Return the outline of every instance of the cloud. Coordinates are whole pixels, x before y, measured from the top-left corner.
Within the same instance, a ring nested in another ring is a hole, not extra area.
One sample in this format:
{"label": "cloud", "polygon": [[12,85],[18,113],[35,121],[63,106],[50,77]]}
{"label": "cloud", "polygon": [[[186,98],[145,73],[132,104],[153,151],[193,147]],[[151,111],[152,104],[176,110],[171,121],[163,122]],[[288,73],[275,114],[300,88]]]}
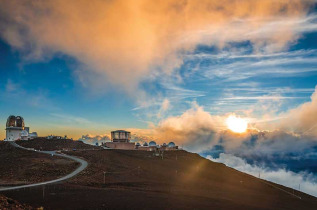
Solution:
{"label": "cloud", "polygon": [[5,91],[8,92],[13,92],[19,89],[20,89],[19,85],[14,83],[11,79],[8,79],[5,87]]}
{"label": "cloud", "polygon": [[28,90],[21,84],[15,82],[14,80],[8,79],[3,91],[0,91],[0,101],[2,101],[6,103],[9,101],[19,101],[23,98],[23,104],[16,103],[17,106],[23,105],[23,107],[27,106],[31,108],[32,108],[55,111],[59,110],[59,107],[56,106],[50,97],[50,92],[45,89]]}
{"label": "cloud", "polygon": [[223,146],[225,151],[231,154],[234,154],[245,157],[263,156],[268,157],[272,157],[275,155],[281,156],[291,154],[302,154],[306,152],[311,150],[315,146],[317,146],[317,140],[308,136],[295,134],[293,133],[278,130],[272,131],[268,131],[248,130],[248,132],[238,135],[232,132],[228,131],[222,131],[220,134],[220,138],[219,145]]}
{"label": "cloud", "polygon": [[302,98],[300,97],[294,97],[278,96],[236,96],[232,97],[225,98],[222,100],[276,100],[287,99]]}
{"label": "cloud", "polygon": [[[181,114],[177,116],[171,116],[159,121],[157,125],[152,124],[148,129],[144,129],[143,136],[150,136],[159,142],[174,141],[179,145],[183,145],[186,148],[192,151],[199,152],[210,150],[216,145],[221,145],[224,149],[224,151],[245,156],[257,155],[273,156],[276,154],[284,155],[282,154],[296,153],[301,154],[312,147],[317,146],[317,141],[316,136],[311,135],[317,119],[315,115],[316,107],[315,103],[316,97],[316,91],[312,96],[312,101],[305,103],[294,109],[282,114],[277,114],[280,106],[280,97],[274,98],[274,101],[268,103],[267,100],[260,100],[255,109],[245,111],[246,117],[249,122],[249,128],[245,133],[238,134],[228,130],[225,121],[230,113],[222,115],[213,115],[203,109],[205,108],[200,106],[195,102],[192,103],[192,107]],[[297,126],[297,132],[285,126],[289,125],[290,127]],[[261,115],[260,120],[256,120],[259,118],[252,118],[252,115]],[[289,122],[284,125],[282,122]],[[142,132],[139,129],[136,133]],[[273,128],[268,131],[267,128]],[[299,133],[300,129],[304,131]],[[290,122],[296,122],[291,124]]]}
{"label": "cloud", "polygon": [[193,151],[201,151],[202,147],[205,148],[213,145],[213,139],[215,139],[215,136],[218,129],[217,127],[222,120],[212,116],[201,107],[194,102],[189,110],[185,111],[182,115],[169,117],[165,119],[160,121],[158,125],[152,128],[152,135],[161,143],[169,141],[173,141],[177,144],[185,147]]}
{"label": "cloud", "polygon": [[70,114],[63,114],[55,113],[51,113],[50,115],[57,118],[61,120],[65,123],[70,124],[82,124],[86,125],[90,124],[94,124],[95,123],[87,119],[81,117],[69,115]]}
{"label": "cloud", "polygon": [[110,141],[110,136],[106,134],[102,135],[97,135],[85,134],[87,135],[82,135],[82,137],[77,140],[82,141],[85,143],[95,145],[97,143],[101,144],[102,143]]}
{"label": "cloud", "polygon": [[312,95],[311,97],[311,101],[305,103],[296,108],[291,110],[287,113],[284,115],[286,116],[286,120],[282,121],[282,127],[288,128],[307,135],[313,135],[317,137],[317,87],[316,85],[315,91]]}
{"label": "cloud", "polygon": [[100,88],[106,86],[113,86],[134,96],[137,90],[138,95],[143,94],[139,86],[140,82],[153,77],[168,76],[182,64],[184,52],[192,51],[199,45],[214,45],[221,48],[231,42],[249,41],[254,47],[255,51],[266,51],[273,52],[287,48],[289,44],[297,40],[303,32],[315,30],[314,18],[306,15],[313,1],[308,0],[258,0],[227,0],[223,1],[211,0],[198,1],[194,0],[183,1],[171,0],[158,2],[143,0],[121,0],[111,1],[93,0],[89,2],[81,0],[77,1],[50,0],[46,1],[26,1],[8,0],[1,3],[0,15],[0,36],[15,49],[21,52],[27,62],[49,59],[56,54],[65,54],[77,59],[80,65],[75,74],[83,84],[89,83],[88,87]]}
{"label": "cloud", "polygon": [[262,167],[255,165],[248,164],[245,160],[239,157],[229,154],[221,153],[219,158],[214,158],[208,155],[207,158],[213,161],[223,163],[230,167],[234,168],[240,171],[247,173],[256,177],[260,176],[262,179],[274,182],[297,190],[299,189],[304,192],[317,197],[317,180],[311,173],[303,172],[296,173],[283,169],[273,170],[266,167]]}
{"label": "cloud", "polygon": [[[263,77],[267,78],[268,75],[274,78],[279,77],[290,77],[308,75],[317,71],[317,62],[314,58],[317,54],[316,50],[297,50],[285,52],[278,52],[274,53],[266,52],[254,52],[251,46],[243,46],[245,47],[231,45],[233,46],[228,47],[220,52],[209,53],[199,52],[187,55],[187,59],[193,62],[200,64],[200,75],[208,79],[215,80],[217,83],[217,79],[222,83],[242,82],[248,79]],[[204,65],[207,61],[210,65]]]}
{"label": "cloud", "polygon": [[161,105],[159,112],[157,113],[157,117],[160,118],[161,118],[164,113],[169,109],[171,105],[170,106],[170,101],[168,99],[164,99]]}
{"label": "cloud", "polygon": [[[152,124],[148,129],[139,129],[134,132],[145,136],[149,136],[161,143],[171,141],[175,141],[179,146],[183,146],[190,151],[204,153],[213,150],[216,146],[220,146],[223,152],[227,152],[242,157],[258,157],[270,159],[277,156],[281,159],[294,155],[298,158],[307,154],[316,152],[314,147],[317,147],[317,140],[316,135],[312,135],[316,117],[314,116],[316,107],[315,103],[316,92],[312,94],[312,102],[307,102],[294,109],[282,114],[277,114],[280,104],[280,99],[278,98],[272,103],[268,103],[267,100],[261,100],[257,106],[259,109],[254,109],[249,112],[245,112],[250,116],[245,116],[249,122],[249,128],[246,132],[239,134],[233,132],[228,129],[225,123],[226,118],[230,113],[223,115],[213,115],[203,109],[205,108],[200,106],[195,102],[192,103],[192,107],[181,114],[177,116],[171,116],[159,121],[157,125]],[[287,122],[292,127],[297,125],[297,132],[284,126],[283,121]],[[264,110],[264,114],[260,117],[261,121],[257,118],[250,117],[255,114],[259,115],[263,114],[260,110]],[[273,128],[268,131],[268,127]],[[297,122],[292,124],[289,122]]]}

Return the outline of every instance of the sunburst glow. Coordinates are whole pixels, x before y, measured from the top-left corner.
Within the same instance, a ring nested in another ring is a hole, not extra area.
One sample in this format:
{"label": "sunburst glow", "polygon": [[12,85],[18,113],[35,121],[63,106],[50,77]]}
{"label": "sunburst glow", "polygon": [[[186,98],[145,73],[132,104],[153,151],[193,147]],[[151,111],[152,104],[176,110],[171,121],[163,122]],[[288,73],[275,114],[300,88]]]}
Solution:
{"label": "sunburst glow", "polygon": [[248,124],[247,120],[243,119],[244,118],[236,117],[235,115],[231,115],[227,118],[226,123],[227,125],[230,130],[237,133],[242,133],[246,131],[248,126]]}

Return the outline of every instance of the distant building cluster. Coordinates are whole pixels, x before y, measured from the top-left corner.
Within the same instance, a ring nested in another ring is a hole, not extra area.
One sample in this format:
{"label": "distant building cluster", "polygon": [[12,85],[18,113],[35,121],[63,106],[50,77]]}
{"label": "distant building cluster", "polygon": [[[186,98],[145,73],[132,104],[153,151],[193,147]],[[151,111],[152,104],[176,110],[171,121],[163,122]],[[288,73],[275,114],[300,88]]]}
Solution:
{"label": "distant building cluster", "polygon": [[150,143],[145,142],[141,145],[140,143],[130,142],[131,140],[131,133],[127,131],[123,130],[117,130],[111,132],[111,142],[106,142],[102,145],[108,148],[114,149],[131,150],[155,151],[160,150],[160,151],[171,150],[177,150],[179,146],[176,146],[174,142],[169,142],[168,144],[164,143],[161,145],[155,143],[157,142],[153,141],[148,142]]}
{"label": "distant building cluster", "polygon": [[12,115],[8,117],[6,124],[6,141],[24,140],[28,140],[33,139],[37,137],[37,132],[30,132],[30,128],[29,127],[25,127],[24,119],[20,116],[16,116]]}
{"label": "distant building cluster", "polygon": [[67,136],[66,134],[64,137],[62,136],[51,135],[53,134],[50,135],[45,137],[47,139],[68,139]]}
{"label": "distant building cluster", "polygon": [[163,151],[172,150],[176,150],[178,149],[178,145],[177,147],[174,142],[169,142],[168,144],[164,143],[160,145],[158,143],[157,145],[155,141],[150,141],[149,143],[145,142],[141,145],[140,143],[136,143],[136,149],[140,150],[151,151],[159,150]]}
{"label": "distant building cluster", "polygon": [[[150,141],[149,143],[145,142],[141,144],[138,142],[131,142],[131,132],[123,130],[117,130],[111,132],[111,141],[100,144],[105,148],[113,149],[130,150],[155,151],[177,150],[179,146],[176,146],[174,142],[169,142],[168,144],[164,143],[161,146],[154,141]],[[33,139],[38,137],[37,132],[30,132],[30,128],[25,126],[24,119],[20,116],[16,116],[12,115],[8,117],[6,124],[6,137],[5,141],[28,140]],[[50,135],[45,138],[49,140],[52,139],[67,139],[67,136],[60,136]],[[99,143],[97,141],[96,146],[99,146]]]}

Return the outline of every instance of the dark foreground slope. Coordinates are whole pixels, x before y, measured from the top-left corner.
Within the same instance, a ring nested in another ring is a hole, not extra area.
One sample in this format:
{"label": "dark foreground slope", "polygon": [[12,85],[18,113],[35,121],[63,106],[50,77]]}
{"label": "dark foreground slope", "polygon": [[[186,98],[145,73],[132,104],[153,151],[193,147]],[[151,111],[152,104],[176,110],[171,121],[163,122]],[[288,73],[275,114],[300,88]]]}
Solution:
{"label": "dark foreground slope", "polygon": [[30,206],[25,204],[21,204],[17,201],[10,198],[6,197],[2,195],[0,195],[0,209],[3,210],[9,209],[20,210],[26,210],[24,209],[30,210],[32,210],[35,209]]}
{"label": "dark foreground slope", "polygon": [[14,147],[8,142],[0,142],[0,186],[6,186],[21,185],[41,182],[56,179],[70,173],[78,167],[78,163],[69,159],[53,156],[48,155],[25,150]]}
{"label": "dark foreground slope", "polygon": [[67,152],[68,154],[81,157],[89,162],[88,168],[77,176],[62,184],[3,193],[8,196],[35,207],[42,206],[46,209],[161,209],[315,209],[317,205],[317,198],[295,191],[296,195],[302,197],[300,199],[287,193],[294,190],[276,184],[272,186],[261,180],[227,167],[222,164],[212,162],[203,158],[198,155],[184,151],[175,151],[165,152],[163,158],[155,156],[153,152],[139,151],[99,150],[88,150]]}

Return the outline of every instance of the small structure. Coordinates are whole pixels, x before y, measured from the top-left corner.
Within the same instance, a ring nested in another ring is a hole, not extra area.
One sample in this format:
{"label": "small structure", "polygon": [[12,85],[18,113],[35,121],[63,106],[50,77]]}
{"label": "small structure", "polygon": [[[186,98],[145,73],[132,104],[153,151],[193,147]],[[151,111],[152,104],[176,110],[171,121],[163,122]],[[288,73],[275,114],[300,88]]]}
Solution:
{"label": "small structure", "polygon": [[66,134],[63,138],[62,136],[48,135],[50,136],[46,136],[46,139],[52,140],[59,139],[67,139],[67,138]]}
{"label": "small structure", "polygon": [[156,151],[159,145],[157,145],[155,141],[150,141],[149,144],[148,148],[149,146],[148,151]]}
{"label": "small structure", "polygon": [[178,145],[177,147],[174,142],[169,142],[166,148],[166,150],[177,150],[178,149]]}
{"label": "small structure", "polygon": [[150,143],[149,141],[149,147],[156,147],[156,142],[155,141],[151,141]]}
{"label": "small structure", "polygon": [[136,145],[136,150],[150,151],[161,152],[165,151],[178,150],[178,146],[176,146],[174,142],[169,142],[168,144],[164,143],[161,145],[157,144],[155,141],[151,141],[147,144],[145,141],[144,144],[141,146],[139,143],[137,147]]}

